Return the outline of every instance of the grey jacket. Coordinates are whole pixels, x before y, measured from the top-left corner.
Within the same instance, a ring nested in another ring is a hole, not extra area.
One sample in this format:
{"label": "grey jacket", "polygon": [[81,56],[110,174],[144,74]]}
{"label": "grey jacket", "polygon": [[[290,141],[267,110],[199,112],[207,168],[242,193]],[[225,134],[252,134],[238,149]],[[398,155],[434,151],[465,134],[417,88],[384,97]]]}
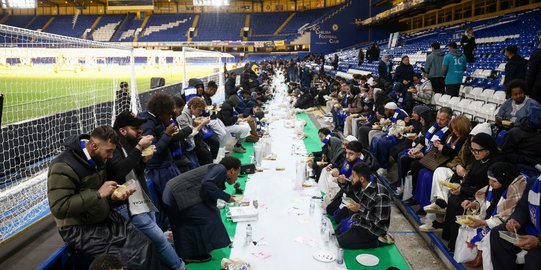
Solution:
{"label": "grey jacket", "polygon": [[[191,112],[187,105],[185,106],[181,114],[176,119],[180,129],[182,129],[186,127],[193,127],[193,120]],[[194,136],[190,136],[186,139],[191,146],[195,146]]]}
{"label": "grey jacket", "polygon": [[431,52],[427,57],[425,65],[425,69],[428,75],[428,78],[431,78],[444,77],[442,73],[442,67],[443,59],[445,54],[444,53],[441,49],[438,49]]}

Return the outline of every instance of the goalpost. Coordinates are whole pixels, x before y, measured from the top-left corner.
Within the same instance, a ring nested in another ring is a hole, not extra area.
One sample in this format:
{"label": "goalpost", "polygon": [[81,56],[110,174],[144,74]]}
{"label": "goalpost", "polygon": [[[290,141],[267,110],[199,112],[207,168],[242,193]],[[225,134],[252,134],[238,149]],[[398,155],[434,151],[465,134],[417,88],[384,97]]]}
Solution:
{"label": "goalpost", "polygon": [[139,93],[151,91],[150,80],[154,77],[164,77],[167,85],[187,82],[189,78],[200,78],[206,84],[213,79],[219,86],[218,92],[213,101],[220,104],[224,98],[224,62],[232,63],[233,55],[186,48],[182,51],[150,50],[85,40],[18,28],[0,24],[0,93],[4,99],[0,136],[0,244],[50,213],[47,198],[47,169],[51,161],[64,149],[63,142],[67,137],[89,132],[98,125],[112,125],[115,116],[125,107],[121,106],[125,99],[118,98],[117,91],[126,99],[126,93],[119,92],[121,82],[127,82],[129,86],[127,102],[131,111],[140,112],[142,107],[139,101]]}
{"label": "goalpost", "polygon": [[140,106],[137,101],[137,81],[135,77],[135,60],[133,49],[129,47],[84,40],[0,25],[0,92],[4,97],[4,104],[0,137],[0,243],[19,232],[26,227],[48,215],[49,207],[47,202],[46,173],[48,166],[54,157],[63,150],[63,142],[67,137],[89,132],[95,127],[101,125],[111,125],[116,112],[116,93],[122,80],[128,82],[132,88],[127,95],[132,110],[137,111]]}

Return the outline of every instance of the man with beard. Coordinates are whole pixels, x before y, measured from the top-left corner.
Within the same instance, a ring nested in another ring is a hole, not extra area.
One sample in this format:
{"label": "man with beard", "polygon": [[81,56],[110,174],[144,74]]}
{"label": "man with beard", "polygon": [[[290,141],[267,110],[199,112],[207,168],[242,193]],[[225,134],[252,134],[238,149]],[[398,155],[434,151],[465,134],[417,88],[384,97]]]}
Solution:
{"label": "man with beard", "polygon": [[390,214],[391,210],[390,199],[388,192],[384,186],[377,182],[374,176],[372,176],[370,168],[362,164],[353,166],[351,178],[351,187],[358,202],[349,200],[345,206],[353,213],[348,223],[344,232],[337,235],[337,240],[340,247],[350,249],[361,249],[374,248],[380,246],[380,238],[383,242],[387,242],[387,233],[390,223]]}
{"label": "man with beard", "polygon": [[65,144],[66,148],[51,164],[48,173],[47,188],[48,202],[58,228],[60,236],[69,247],[83,255],[90,260],[97,256],[105,253],[117,255],[121,260],[123,265],[129,269],[156,269],[157,265],[153,265],[152,259],[153,255],[152,243],[139,231],[131,224],[126,221],[116,211],[111,211],[112,205],[126,200],[135,190],[127,188],[117,189],[118,184],[106,177],[106,161],[112,157],[119,140],[117,133],[109,126],[101,126],[96,128],[88,135],[73,136],[67,139]]}
{"label": "man with beard", "polygon": [[156,223],[156,218],[154,212],[158,211],[150,199],[150,194],[144,173],[145,163],[152,155],[143,157],[142,151],[152,145],[153,137],[152,135],[142,136],[143,132],[140,126],[145,121],[135,118],[130,112],[124,112],[116,117],[113,128],[119,136],[119,144],[114,153],[113,157],[107,165],[108,176],[117,179],[118,183],[122,184],[131,179],[135,180],[134,184],[135,188],[134,194],[128,198],[127,203],[114,209],[121,214],[125,219],[129,221],[152,241],[154,245],[162,263],[162,269],[184,269],[184,265],[161,230]]}
{"label": "man with beard", "polygon": [[[336,194],[331,203],[327,206],[326,210],[329,215],[333,215],[336,222],[339,223],[344,219],[350,216],[350,214],[347,208],[339,208],[342,202],[342,198],[345,197],[355,200],[355,197],[348,179],[351,177],[353,167],[360,164],[364,164],[370,169],[377,170],[377,164],[376,160],[369,151],[364,150],[361,143],[357,141],[351,141],[346,145],[345,152],[346,159],[340,168],[335,168],[331,170],[331,176],[335,177],[341,190]],[[329,183],[330,187],[333,184]]]}

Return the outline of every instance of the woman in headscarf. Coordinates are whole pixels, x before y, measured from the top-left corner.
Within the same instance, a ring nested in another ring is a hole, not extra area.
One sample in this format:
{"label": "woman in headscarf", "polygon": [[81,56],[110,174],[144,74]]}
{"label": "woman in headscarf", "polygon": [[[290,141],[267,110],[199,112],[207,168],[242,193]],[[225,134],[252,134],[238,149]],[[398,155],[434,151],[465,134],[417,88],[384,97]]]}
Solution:
{"label": "woman in headscarf", "polygon": [[472,199],[477,191],[488,184],[487,172],[491,165],[502,159],[500,155],[495,141],[493,137],[487,134],[482,133],[474,136],[471,142],[471,151],[475,159],[470,170],[458,188],[449,190],[451,194],[448,200],[445,219],[442,234],[442,238],[450,242],[448,244],[449,251],[454,251],[458,230],[460,225],[455,222],[457,215],[461,215],[464,211],[460,204],[467,199]]}
{"label": "woman in headscarf", "polygon": [[425,224],[419,226],[421,231],[427,232],[443,228],[443,215],[434,216],[437,214],[445,214],[447,202],[450,194],[449,189],[439,184],[442,182],[460,183],[471,167],[475,159],[471,151],[471,141],[474,136],[480,133],[491,134],[491,127],[490,123],[483,123],[475,126],[471,131],[467,140],[463,145],[458,155],[444,166],[437,168],[434,172],[432,182],[432,187],[430,196],[432,203],[429,205],[424,207],[423,210],[428,213],[425,219]]}
{"label": "woman in headscarf", "polygon": [[392,82],[392,77],[391,73],[393,64],[390,60],[390,56],[386,54],[385,53],[379,63],[378,68],[378,72],[379,78],[385,82]]}
{"label": "woman in headscarf", "polygon": [[[477,245],[479,249],[490,246],[488,242],[490,238],[486,236],[491,229],[503,223],[503,221],[508,219],[514,210],[517,203],[520,199],[526,187],[527,181],[525,176],[521,175],[517,167],[511,163],[501,162],[495,162],[488,170],[488,177],[489,181],[488,185],[477,191],[475,195],[475,200],[464,200],[461,205],[465,209],[470,209],[478,211],[481,219],[475,220],[468,226],[476,229],[477,234],[473,238],[469,240],[469,245]],[[480,249],[475,260],[466,263],[466,267],[477,268],[481,266],[481,263],[485,264],[490,262],[490,252],[482,252]],[[457,243],[458,246],[465,243]]]}

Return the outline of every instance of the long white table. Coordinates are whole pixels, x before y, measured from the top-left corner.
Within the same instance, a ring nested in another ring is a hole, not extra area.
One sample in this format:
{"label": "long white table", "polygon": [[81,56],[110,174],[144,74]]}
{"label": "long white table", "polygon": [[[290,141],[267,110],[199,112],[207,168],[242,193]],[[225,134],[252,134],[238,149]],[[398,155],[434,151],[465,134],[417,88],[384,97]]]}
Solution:
{"label": "long white table", "polygon": [[[262,165],[264,171],[249,176],[244,195],[245,200],[258,200],[259,208],[259,220],[252,222],[238,222],[230,258],[235,259],[241,259],[248,262],[258,270],[295,269],[345,269],[345,264],[339,265],[335,262],[325,263],[316,260],[312,257],[320,251],[328,251],[336,256],[337,246],[334,236],[326,243],[325,238],[321,231],[321,219],[322,215],[321,202],[317,203],[312,214],[309,210],[312,196],[320,196],[320,192],[317,186],[308,188],[295,189],[294,184],[296,176],[296,159],[301,158],[306,159],[300,155],[292,155],[292,144],[298,153],[306,154],[303,141],[294,138],[294,128],[285,128],[283,119],[270,123],[270,131],[272,142],[272,152],[277,154],[277,160],[273,161],[263,160]],[[280,108],[279,104],[286,101],[282,95],[278,95],[270,106],[270,110],[274,116],[286,113],[284,108]],[[258,244],[246,244],[246,224],[251,224],[253,231],[252,239]],[[275,171],[276,166],[283,166],[285,171]],[[283,87],[280,91],[285,91]],[[329,223],[328,228],[332,228]]]}

